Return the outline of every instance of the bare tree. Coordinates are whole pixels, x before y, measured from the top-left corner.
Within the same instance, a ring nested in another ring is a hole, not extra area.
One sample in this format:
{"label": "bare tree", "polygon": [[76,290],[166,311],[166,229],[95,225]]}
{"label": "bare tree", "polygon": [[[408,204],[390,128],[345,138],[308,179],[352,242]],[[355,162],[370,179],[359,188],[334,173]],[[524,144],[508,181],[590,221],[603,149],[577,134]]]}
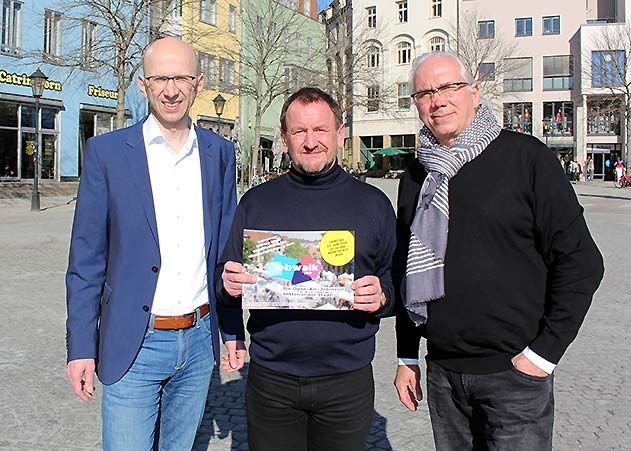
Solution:
{"label": "bare tree", "polygon": [[252,177],[257,171],[257,154],[261,136],[261,126],[263,115],[277,100],[282,98],[299,85],[322,85],[322,79],[316,63],[323,64],[323,50],[322,41],[316,32],[311,36],[305,24],[309,19],[275,0],[242,0],[241,23],[242,40],[239,55],[234,55],[234,59],[240,61],[240,81],[239,92],[241,96],[251,99],[255,106],[253,149],[244,149],[250,161],[250,169]]}
{"label": "bare tree", "polygon": [[[112,75],[116,81],[116,128],[124,127],[126,123],[125,111],[126,107],[125,93],[134,82],[139,69],[142,65],[142,55],[151,38],[163,34],[182,34],[176,23],[184,7],[194,0],[58,0],[54,6],[63,13],[63,35],[74,36],[73,45],[65,45],[62,52],[57,54],[46,48],[40,53],[29,55],[44,62],[70,68],[69,77],[82,77],[89,80],[97,79],[107,75]],[[48,17],[43,22],[48,26]]]}
{"label": "bare tree", "polygon": [[493,37],[480,37],[479,17],[476,10],[464,12],[460,18],[458,27],[453,27],[450,31],[451,36],[450,40],[452,50],[457,53],[480,86],[482,94],[491,102],[499,98],[503,92],[502,81],[505,75],[514,68],[510,61],[515,53],[517,44],[515,40],[508,39],[504,36],[495,32]]}
{"label": "bare tree", "polygon": [[[622,117],[626,134],[624,138],[624,148],[622,157],[628,170],[631,169],[630,159],[631,129],[631,68],[629,60],[631,56],[631,28],[626,24],[609,24],[601,27],[600,33],[594,36],[593,42],[586,47],[600,53],[596,56],[591,53],[583,55],[582,62],[582,69],[583,79],[591,80],[591,85],[594,90],[593,94],[606,93],[606,96],[602,96],[591,102],[593,107],[599,110],[599,117]],[[610,128],[616,124],[609,124]]]}

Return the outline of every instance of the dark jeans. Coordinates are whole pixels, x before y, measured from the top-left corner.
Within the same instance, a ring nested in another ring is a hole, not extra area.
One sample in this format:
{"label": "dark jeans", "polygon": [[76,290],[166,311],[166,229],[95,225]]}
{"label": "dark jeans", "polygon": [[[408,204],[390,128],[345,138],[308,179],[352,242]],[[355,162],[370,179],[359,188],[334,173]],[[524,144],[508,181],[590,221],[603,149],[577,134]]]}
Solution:
{"label": "dark jeans", "polygon": [[437,451],[487,450],[534,451],[551,450],[554,409],[553,386],[553,375],[543,378],[528,375],[513,369],[493,374],[479,375],[466,374],[450,371],[429,360],[427,367],[427,394],[434,439]]}
{"label": "dark jeans", "polygon": [[246,394],[249,446],[250,451],[365,451],[367,437],[371,426],[374,406],[374,384],[371,364],[351,372],[330,376],[308,377],[297,377],[273,371],[251,362],[248,376]]}

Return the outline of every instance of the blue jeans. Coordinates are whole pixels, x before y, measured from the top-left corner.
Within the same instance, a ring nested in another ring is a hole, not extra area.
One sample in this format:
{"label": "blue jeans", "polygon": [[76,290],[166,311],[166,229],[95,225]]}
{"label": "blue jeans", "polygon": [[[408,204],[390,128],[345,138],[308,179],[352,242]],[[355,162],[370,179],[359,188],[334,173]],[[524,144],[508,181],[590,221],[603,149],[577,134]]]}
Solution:
{"label": "blue jeans", "polygon": [[154,330],[152,320],[147,330],[140,350],[131,367],[121,379],[112,385],[103,386],[102,415],[103,426],[102,430],[103,450],[108,451],[149,451],[157,448],[161,451],[179,451],[192,449],[196,432],[202,418],[214,364],[210,327],[210,315],[198,319],[192,328],[180,330]]}
{"label": "blue jeans", "polygon": [[428,360],[427,371],[427,397],[436,450],[441,451],[489,450],[494,451],[544,451],[552,449],[552,438],[554,409],[553,388],[553,374],[543,378],[525,374],[513,368],[498,373],[479,375],[460,373],[448,370],[433,362]]}

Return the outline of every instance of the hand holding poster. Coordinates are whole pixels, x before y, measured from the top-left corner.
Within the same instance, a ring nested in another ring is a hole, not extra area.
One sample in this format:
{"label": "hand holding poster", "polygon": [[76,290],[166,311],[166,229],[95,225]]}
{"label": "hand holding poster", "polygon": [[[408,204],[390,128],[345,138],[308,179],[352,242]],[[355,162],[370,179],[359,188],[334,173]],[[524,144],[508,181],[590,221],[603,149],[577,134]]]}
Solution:
{"label": "hand holding poster", "polygon": [[243,286],[242,308],[257,309],[297,309],[350,310],[353,305],[353,291],[351,287],[354,280],[354,268],[355,240],[354,233],[348,230],[324,231],[269,231],[244,229],[243,260],[246,272],[257,276],[257,283]]}

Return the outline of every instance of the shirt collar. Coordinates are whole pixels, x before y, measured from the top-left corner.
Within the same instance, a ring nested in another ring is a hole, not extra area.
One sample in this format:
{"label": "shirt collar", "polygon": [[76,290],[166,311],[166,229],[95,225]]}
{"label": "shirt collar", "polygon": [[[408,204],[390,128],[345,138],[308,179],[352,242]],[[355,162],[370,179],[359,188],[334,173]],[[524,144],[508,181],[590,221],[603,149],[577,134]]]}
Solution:
{"label": "shirt collar", "polygon": [[[153,114],[150,114],[143,125],[143,131],[146,143],[150,145],[153,144],[163,144],[168,146],[168,142],[164,136]],[[182,158],[189,155],[198,147],[197,137],[193,123],[189,117],[189,134],[182,153],[180,155]]]}

